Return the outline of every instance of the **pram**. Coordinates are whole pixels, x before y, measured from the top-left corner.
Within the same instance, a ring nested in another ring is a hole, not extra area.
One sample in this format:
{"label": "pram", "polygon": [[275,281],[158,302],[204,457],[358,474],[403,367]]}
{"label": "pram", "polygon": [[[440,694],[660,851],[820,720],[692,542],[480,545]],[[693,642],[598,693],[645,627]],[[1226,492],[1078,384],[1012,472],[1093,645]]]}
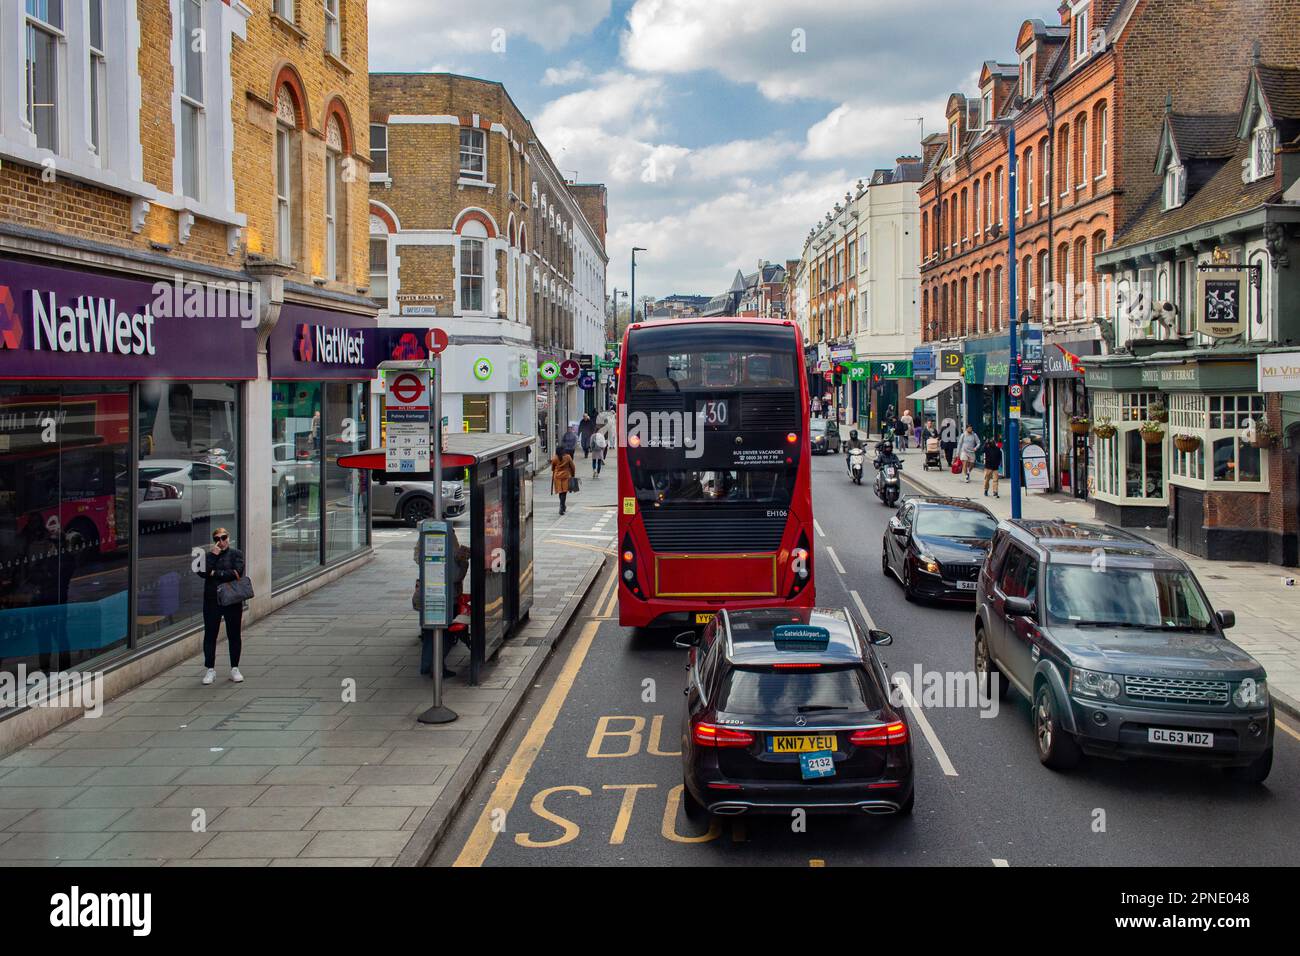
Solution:
{"label": "pram", "polygon": [[942,469],[940,458],[941,447],[939,438],[932,436],[926,440],[925,449],[925,460],[923,466],[923,470],[927,470],[933,467],[938,470]]}

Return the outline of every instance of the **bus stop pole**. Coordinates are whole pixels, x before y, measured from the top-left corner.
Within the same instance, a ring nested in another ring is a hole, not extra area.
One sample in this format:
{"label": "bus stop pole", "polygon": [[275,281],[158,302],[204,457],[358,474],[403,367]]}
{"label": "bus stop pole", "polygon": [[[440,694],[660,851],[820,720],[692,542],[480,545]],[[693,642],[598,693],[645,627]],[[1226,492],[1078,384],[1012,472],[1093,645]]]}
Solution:
{"label": "bus stop pole", "polygon": [[[433,481],[433,513],[436,520],[443,520],[443,507],[441,483],[442,467],[442,398],[441,353],[433,354],[430,381],[431,390],[430,441],[430,456]],[[446,631],[442,626],[432,629],[433,657],[431,669],[434,685],[434,704],[419,716],[418,722],[428,724],[445,724],[456,720],[459,716],[443,704],[444,684],[444,643],[446,639]],[[452,574],[456,559],[449,534],[446,539],[447,552],[445,573]],[[448,617],[454,617],[456,607],[448,607]]]}

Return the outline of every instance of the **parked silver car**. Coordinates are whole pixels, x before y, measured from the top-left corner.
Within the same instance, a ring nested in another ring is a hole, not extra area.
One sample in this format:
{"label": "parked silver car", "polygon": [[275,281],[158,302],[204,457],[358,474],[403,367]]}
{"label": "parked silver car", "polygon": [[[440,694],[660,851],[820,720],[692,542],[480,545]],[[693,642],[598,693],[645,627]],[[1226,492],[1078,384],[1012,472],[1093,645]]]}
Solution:
{"label": "parked silver car", "polygon": [[[375,479],[371,483],[371,504],[373,517],[398,519],[412,525],[433,516],[433,482],[429,481]],[[464,512],[467,502],[463,484],[457,481],[443,481],[442,486],[444,517],[454,517]]]}

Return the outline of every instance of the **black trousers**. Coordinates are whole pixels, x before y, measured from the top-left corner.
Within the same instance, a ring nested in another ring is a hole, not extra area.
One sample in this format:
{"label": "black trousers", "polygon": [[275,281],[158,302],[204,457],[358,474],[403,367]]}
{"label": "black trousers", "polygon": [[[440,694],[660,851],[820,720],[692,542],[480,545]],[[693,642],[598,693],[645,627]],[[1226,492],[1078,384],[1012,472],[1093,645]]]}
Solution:
{"label": "black trousers", "polygon": [[243,604],[239,603],[227,606],[205,602],[203,610],[205,627],[203,646],[205,667],[211,669],[215,667],[217,637],[221,621],[225,620],[231,667],[238,667],[242,646],[241,633]]}
{"label": "black trousers", "polygon": [[566,512],[567,492],[562,492],[558,494],[560,505],[560,514],[564,514]]}

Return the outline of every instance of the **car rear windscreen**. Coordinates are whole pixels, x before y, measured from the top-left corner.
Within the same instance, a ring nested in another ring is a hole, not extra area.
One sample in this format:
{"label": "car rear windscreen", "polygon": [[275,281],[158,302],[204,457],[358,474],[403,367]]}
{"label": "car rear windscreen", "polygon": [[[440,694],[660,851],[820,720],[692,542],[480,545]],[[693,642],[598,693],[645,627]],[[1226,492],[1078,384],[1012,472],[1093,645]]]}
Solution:
{"label": "car rear windscreen", "polygon": [[730,715],[790,717],[800,713],[849,712],[875,711],[882,705],[877,694],[860,667],[808,670],[748,669],[733,669],[725,680],[719,700],[718,709]]}

